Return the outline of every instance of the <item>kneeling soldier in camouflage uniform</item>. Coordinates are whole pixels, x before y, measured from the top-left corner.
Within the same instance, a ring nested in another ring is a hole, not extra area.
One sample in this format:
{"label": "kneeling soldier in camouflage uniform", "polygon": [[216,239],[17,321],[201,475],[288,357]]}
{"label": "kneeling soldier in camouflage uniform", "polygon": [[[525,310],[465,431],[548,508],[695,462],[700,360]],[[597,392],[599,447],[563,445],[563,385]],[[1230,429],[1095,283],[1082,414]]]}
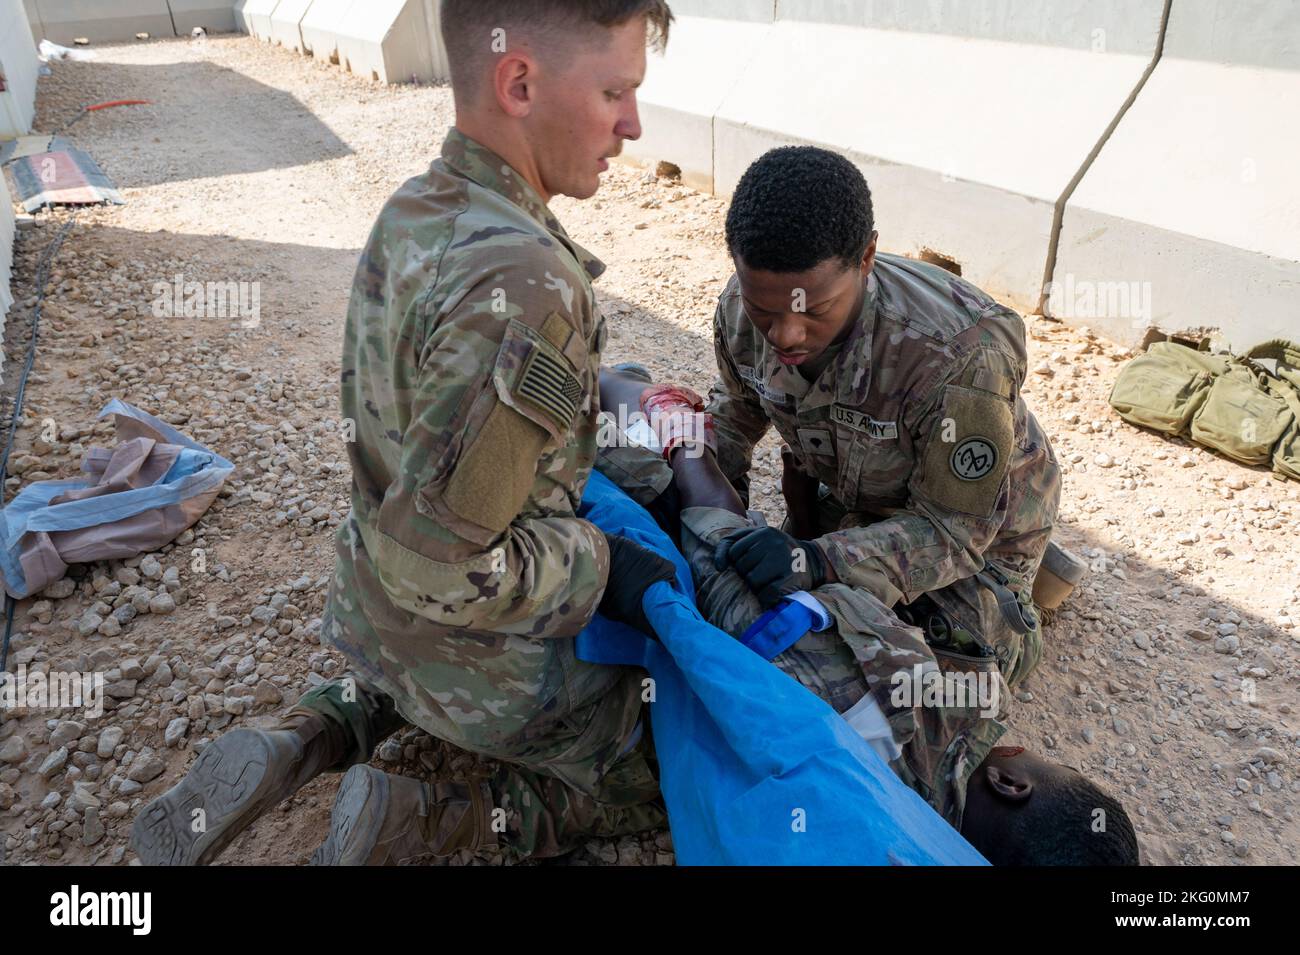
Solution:
{"label": "kneeling soldier in camouflage uniform", "polygon": [[[742,576],[765,607],[787,592],[837,584],[867,641],[852,648],[887,713],[891,681],[870,679],[880,653],[898,652],[900,633],[924,633],[924,641],[904,641],[931,666],[1003,677],[1012,689],[1039,663],[1043,641],[1030,591],[1052,531],[1060,494],[1060,475],[1048,439],[1019,395],[1026,373],[1025,331],[1021,317],[966,281],[934,265],[877,253],[870,192],[860,172],[846,158],[814,147],[786,147],[764,154],[742,177],[728,211],[725,235],[737,271],[720,296],[713,327],[719,378],[707,403],[716,431],[717,463],[744,499],[753,446],[773,424],[787,446],[783,486],[790,511],[784,528],[741,529],[727,539],[722,558]],[[996,720],[983,720],[944,739],[942,750],[912,748],[909,781],[951,821],[960,812],[961,790],[1003,730]]]}
{"label": "kneeling soldier in camouflage uniform", "polygon": [[[814,147],[785,147],[761,156],[740,180],[728,213],[725,234],[737,271],[720,296],[713,329],[720,376],[708,401],[718,467],[740,496],[731,509],[711,493],[712,508],[694,510],[680,499],[683,548],[694,564],[716,556],[737,575],[706,580],[697,597],[701,610],[716,625],[738,635],[757,613],[791,591],[814,591],[836,622],[835,633],[811,634],[775,661],[844,713],[870,689],[903,750],[897,771],[955,826],[960,822],[966,783],[1006,728],[980,706],[916,710],[894,694],[905,682],[918,698],[930,671],[955,672],[1013,688],[1037,665],[1043,646],[1030,590],[1052,530],[1060,493],[1059,471],[1048,440],[1019,395],[1026,371],[1026,345],[1021,317],[972,285],[933,265],[876,253],[870,192],[860,172],[845,158]],[[786,519],[782,529],[750,526],[744,517],[752,449],[773,423],[784,440]],[[661,491],[665,478],[609,474],[630,492],[638,480]],[[601,391],[636,403],[640,395],[611,383]]]}
{"label": "kneeling soldier in camouflage uniform", "polygon": [[[673,576],[669,561],[574,516],[596,453],[597,374],[606,332],[590,283],[605,267],[570,239],[546,205],[554,194],[588,198],[623,141],[640,137],[635,91],[645,72],[647,35],[665,38],[672,16],[663,0],[558,0],[543,5],[515,0],[444,0],[441,20],[451,62],[457,119],[438,162],[400,188],[384,207],[361,257],[348,310],[342,372],[343,415],[354,424],[352,510],[337,535],[337,563],[321,636],[348,657],[356,674],[309,692],[275,729],[238,729],[211,743],[181,782],[142,811],[133,828],[133,846],[146,863],[201,864],[212,860],[247,824],[320,773],[351,768],[340,788],[333,829],[316,862],[382,864],[496,844],[522,855],[556,855],[588,836],[638,832],[666,821],[643,730],[638,670],[588,665],[575,658],[573,638],[597,612],[645,629],[640,596],[653,581]],[[364,767],[377,743],[408,720],[454,745],[504,761],[492,779],[433,785]]]}

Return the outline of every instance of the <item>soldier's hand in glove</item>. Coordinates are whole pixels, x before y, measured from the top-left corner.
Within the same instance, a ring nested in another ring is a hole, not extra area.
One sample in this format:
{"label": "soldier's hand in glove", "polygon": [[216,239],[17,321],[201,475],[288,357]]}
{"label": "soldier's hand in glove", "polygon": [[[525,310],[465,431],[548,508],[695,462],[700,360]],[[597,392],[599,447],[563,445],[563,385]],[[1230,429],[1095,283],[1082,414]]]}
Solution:
{"label": "soldier's hand in glove", "polygon": [[817,542],[795,538],[776,528],[765,527],[744,530],[720,541],[715,553],[715,564],[720,571],[730,565],[745,581],[766,610],[777,603],[782,596],[802,590],[807,591],[826,583],[829,575],[827,561]]}
{"label": "soldier's hand in glove", "polygon": [[657,637],[644,612],[642,601],[645,591],[656,581],[672,582],[676,575],[675,566],[671,561],[628,538],[619,535],[605,534],[611,556],[607,585],[597,610],[608,618],[629,625],[653,638]]}

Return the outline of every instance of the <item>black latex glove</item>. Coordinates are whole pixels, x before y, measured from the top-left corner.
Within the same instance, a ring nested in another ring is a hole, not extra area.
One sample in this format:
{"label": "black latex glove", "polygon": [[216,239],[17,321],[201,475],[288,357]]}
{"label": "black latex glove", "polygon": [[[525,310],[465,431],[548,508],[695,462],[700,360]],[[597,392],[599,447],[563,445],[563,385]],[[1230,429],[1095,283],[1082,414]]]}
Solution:
{"label": "black latex glove", "polygon": [[799,591],[807,591],[826,583],[826,560],[819,546],[813,541],[798,539],[776,528],[766,527],[744,530],[721,541],[715,553],[715,564],[720,571],[729,565],[743,578],[765,609],[775,605],[785,595]]}
{"label": "black latex glove", "polygon": [[619,535],[605,534],[611,556],[607,585],[597,610],[607,618],[627,624],[653,638],[657,637],[644,612],[642,601],[645,591],[656,581],[672,582],[676,575],[674,563],[628,538]]}

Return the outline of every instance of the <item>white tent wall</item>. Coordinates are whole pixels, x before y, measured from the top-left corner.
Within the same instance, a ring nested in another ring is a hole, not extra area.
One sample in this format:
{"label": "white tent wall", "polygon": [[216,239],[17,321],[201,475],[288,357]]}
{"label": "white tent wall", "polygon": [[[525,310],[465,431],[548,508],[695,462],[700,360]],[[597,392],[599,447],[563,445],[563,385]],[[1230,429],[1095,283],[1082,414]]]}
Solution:
{"label": "white tent wall", "polygon": [[[35,44],[29,24],[28,13],[21,0],[0,0],[0,140],[15,138],[30,132],[34,114],[38,64]],[[4,340],[5,322],[13,302],[11,288],[12,260],[15,232],[15,216],[6,178],[0,171],[0,341]]]}
{"label": "white tent wall", "polygon": [[35,45],[26,11],[20,0],[0,0],[0,139],[15,138],[30,132],[35,108],[35,96],[39,67]]}
{"label": "white tent wall", "polygon": [[[5,339],[7,317],[14,301],[11,290],[12,258],[15,234],[15,217],[11,200],[9,195],[6,177],[0,174],[0,342]],[[3,364],[3,352],[0,350],[0,364]],[[3,380],[3,369],[0,367],[0,380]]]}

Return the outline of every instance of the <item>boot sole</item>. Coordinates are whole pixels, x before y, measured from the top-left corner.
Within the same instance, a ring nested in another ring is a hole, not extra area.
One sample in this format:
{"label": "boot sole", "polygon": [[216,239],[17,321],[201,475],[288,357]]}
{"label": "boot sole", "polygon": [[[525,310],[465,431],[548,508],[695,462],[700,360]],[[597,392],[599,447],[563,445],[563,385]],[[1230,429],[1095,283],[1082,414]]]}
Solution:
{"label": "boot sole", "polygon": [[349,769],[341,782],[332,811],[330,832],[313,856],[310,864],[324,866],[357,866],[366,865],[378,839],[386,814],[385,807],[388,801],[389,785],[386,774],[365,764],[358,764]]}
{"label": "boot sole", "polygon": [[[206,748],[184,778],[142,810],[132,825],[131,846],[145,865],[207,865],[270,805],[266,799],[272,794],[261,791],[275,753],[262,731],[238,728],[218,738]],[[194,811],[203,810],[206,825],[203,833],[193,830]]]}

